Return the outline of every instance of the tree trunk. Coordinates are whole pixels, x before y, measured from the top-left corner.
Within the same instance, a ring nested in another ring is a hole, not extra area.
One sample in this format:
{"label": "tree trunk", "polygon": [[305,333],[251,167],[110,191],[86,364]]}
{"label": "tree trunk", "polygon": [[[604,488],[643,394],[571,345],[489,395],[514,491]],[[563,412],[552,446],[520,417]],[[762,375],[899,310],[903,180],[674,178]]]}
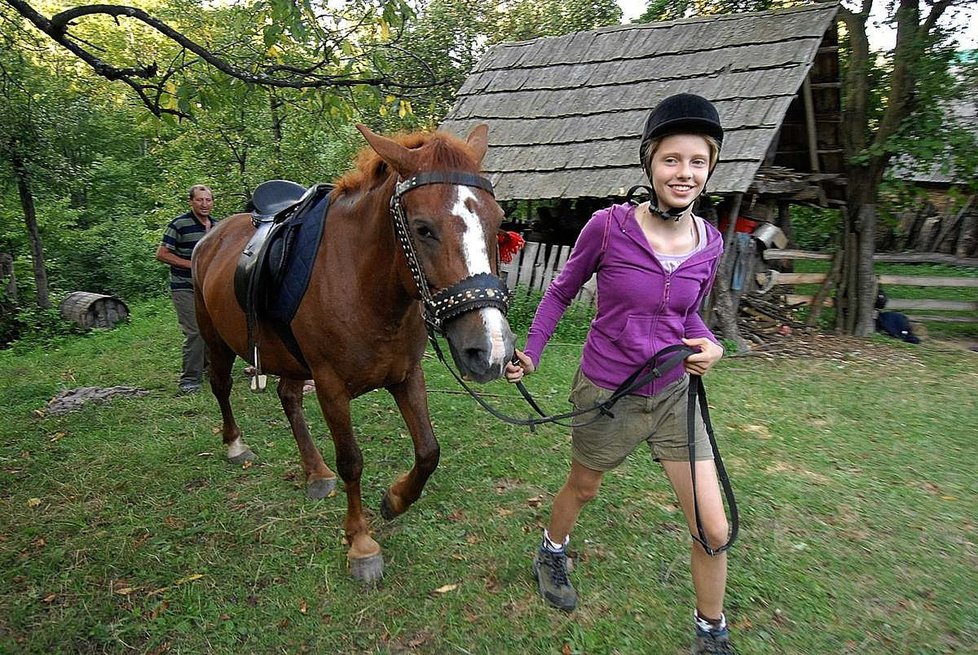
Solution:
{"label": "tree trunk", "polygon": [[12,157],[12,163],[17,181],[18,190],[29,238],[32,255],[33,269],[36,287],[36,303],[42,309],[47,309],[51,307],[41,237],[38,228],[30,174],[21,155],[15,152]]}
{"label": "tree trunk", "polygon": [[859,336],[869,336],[875,329],[874,319],[876,278],[873,263],[878,216],[875,199],[879,184],[879,174],[874,167],[853,167],[850,173],[845,221],[843,270],[840,280],[840,288],[837,294],[837,328],[844,333]]}

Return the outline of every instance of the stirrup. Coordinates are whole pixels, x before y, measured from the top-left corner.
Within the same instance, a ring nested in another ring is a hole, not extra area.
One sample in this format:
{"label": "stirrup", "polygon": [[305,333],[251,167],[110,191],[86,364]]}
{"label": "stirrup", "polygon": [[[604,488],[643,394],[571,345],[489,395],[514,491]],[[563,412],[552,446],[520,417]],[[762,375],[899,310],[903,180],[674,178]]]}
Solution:
{"label": "stirrup", "polygon": [[267,375],[262,373],[258,348],[256,344],[253,349],[253,357],[255,370],[255,374],[250,378],[249,385],[251,391],[258,393],[265,391],[267,384]]}

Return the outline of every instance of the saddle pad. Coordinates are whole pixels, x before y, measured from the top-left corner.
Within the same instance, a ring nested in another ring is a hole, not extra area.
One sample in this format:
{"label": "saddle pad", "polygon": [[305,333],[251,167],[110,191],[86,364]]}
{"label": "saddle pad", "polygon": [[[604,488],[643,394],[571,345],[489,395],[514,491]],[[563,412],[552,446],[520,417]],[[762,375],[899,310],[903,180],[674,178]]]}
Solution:
{"label": "saddle pad", "polygon": [[271,243],[268,260],[273,278],[268,288],[266,308],[269,317],[287,324],[291,322],[308,287],[321,239],[330,200],[331,185],[319,185],[310,203],[288,219],[288,223],[280,238]]}

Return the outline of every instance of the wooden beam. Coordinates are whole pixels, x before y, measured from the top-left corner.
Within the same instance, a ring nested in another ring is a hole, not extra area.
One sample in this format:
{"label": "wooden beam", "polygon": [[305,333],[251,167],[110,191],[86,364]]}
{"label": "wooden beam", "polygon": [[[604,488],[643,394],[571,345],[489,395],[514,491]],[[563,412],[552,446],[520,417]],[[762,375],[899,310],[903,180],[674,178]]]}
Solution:
{"label": "wooden beam", "polygon": [[808,142],[809,158],[809,163],[812,171],[817,173],[821,171],[818,155],[817,130],[816,130],[814,106],[812,95],[812,88],[809,76],[806,76],[802,86],[802,92],[805,114],[805,118]]}
{"label": "wooden beam", "polygon": [[[909,276],[905,275],[879,275],[880,284],[907,286],[938,287],[978,288],[978,278]],[[774,277],[772,285],[815,284],[823,283],[826,273],[784,273],[772,270]],[[768,273],[758,273],[756,278],[761,285],[768,283]]]}
{"label": "wooden beam", "polygon": [[[920,299],[912,300],[890,299],[887,304],[887,309],[901,310],[906,309],[916,309],[950,311],[961,311],[978,312],[978,302],[967,302]],[[788,294],[784,297],[789,305],[811,304],[813,295]],[[824,303],[825,308],[833,306],[832,298],[827,298]],[[978,322],[978,316],[972,318],[970,322]]]}
{"label": "wooden beam", "polygon": [[[948,264],[969,267],[978,267],[978,258],[964,258],[942,253],[905,253],[901,254],[874,254],[874,262],[907,263],[927,263]],[[796,250],[768,249],[763,252],[763,259],[770,260],[790,259],[795,260],[831,260],[832,254]]]}

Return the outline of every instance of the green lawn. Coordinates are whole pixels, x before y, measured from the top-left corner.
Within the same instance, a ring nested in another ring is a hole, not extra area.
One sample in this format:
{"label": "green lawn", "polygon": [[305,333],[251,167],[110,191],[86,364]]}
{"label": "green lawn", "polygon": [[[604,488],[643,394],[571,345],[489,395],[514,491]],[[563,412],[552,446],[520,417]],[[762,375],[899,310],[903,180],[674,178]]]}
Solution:
{"label": "green lawn", "polygon": [[[569,615],[550,610],[537,598],[529,564],[553,495],[567,471],[569,438],[564,428],[544,427],[534,432],[499,423],[463,394],[434,358],[426,358],[432,415],[442,447],[442,461],[419,502],[406,514],[388,523],[376,512],[382,490],[411,465],[411,442],[390,398],[382,391],[357,399],[353,411],[365,459],[364,496],[388,564],[383,585],[364,590],[347,575],[341,523],[346,508],[342,493],[320,502],[305,500],[297,452],[274,393],[250,394],[238,369],[233,399],[245,435],[260,457],[250,468],[227,465],[218,434],[219,413],[209,392],[188,397],[175,395],[180,339],[170,305],[163,300],[132,307],[131,324],[42,347],[0,352],[0,567],[0,653],[647,653],[672,655],[688,651],[692,596],[686,564],[689,538],[660,470],[639,452],[607,478],[598,499],[586,508],[573,538],[580,609]],[[930,341],[916,347],[879,336],[820,359],[725,358],[706,379],[716,428],[742,511],[741,539],[732,552],[727,610],[741,654],[937,654],[978,652],[978,529],[976,525],[978,389],[978,354]],[[580,346],[573,342],[552,345],[528,385],[548,408],[562,410]],[[61,416],[35,415],[60,389],[133,385],[151,392],[143,398],[120,399]],[[525,414],[511,387],[499,381],[485,387],[506,409]],[[325,435],[322,417],[311,395],[305,405],[314,434]],[[323,454],[333,464],[333,446],[323,437]]]}

